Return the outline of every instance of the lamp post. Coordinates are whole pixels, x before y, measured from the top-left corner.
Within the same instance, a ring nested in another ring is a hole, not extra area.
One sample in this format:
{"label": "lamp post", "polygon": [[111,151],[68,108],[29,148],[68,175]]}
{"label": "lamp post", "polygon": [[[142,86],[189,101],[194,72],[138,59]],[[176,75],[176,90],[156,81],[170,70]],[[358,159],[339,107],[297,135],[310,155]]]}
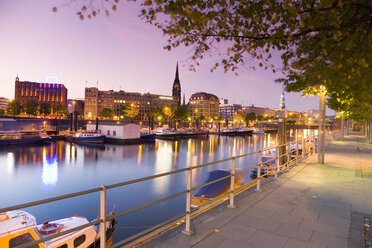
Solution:
{"label": "lamp post", "polygon": [[325,143],[325,115],[326,115],[325,88],[322,84],[319,88],[320,89],[319,96],[319,122],[318,141],[318,163],[323,164],[324,164]]}

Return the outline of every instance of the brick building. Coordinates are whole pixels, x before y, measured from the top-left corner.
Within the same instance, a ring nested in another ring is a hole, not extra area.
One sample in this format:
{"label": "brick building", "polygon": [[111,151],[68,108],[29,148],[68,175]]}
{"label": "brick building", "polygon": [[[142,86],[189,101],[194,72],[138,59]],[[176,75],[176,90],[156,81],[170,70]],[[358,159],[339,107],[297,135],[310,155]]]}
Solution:
{"label": "brick building", "polygon": [[58,105],[62,105],[67,107],[67,88],[63,84],[41,83],[25,81],[19,81],[19,77],[17,75],[15,82],[15,100],[20,102],[21,104],[25,104],[27,101],[34,100],[39,104],[42,103],[48,103],[51,107],[51,115],[55,112]]}

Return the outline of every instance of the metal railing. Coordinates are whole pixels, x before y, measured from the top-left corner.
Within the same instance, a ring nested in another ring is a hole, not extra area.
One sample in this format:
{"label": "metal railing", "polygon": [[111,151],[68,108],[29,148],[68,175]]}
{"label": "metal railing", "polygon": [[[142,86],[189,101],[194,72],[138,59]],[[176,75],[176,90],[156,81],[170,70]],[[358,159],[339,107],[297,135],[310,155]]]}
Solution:
{"label": "metal railing", "polygon": [[[291,167],[295,166],[309,156],[315,153],[316,136],[303,138],[281,145],[269,147],[253,152],[236,156],[221,160],[188,167],[142,178],[100,187],[59,196],[0,209],[0,213],[4,212],[48,203],[98,192],[100,192],[100,210],[99,219],[77,227],[59,233],[53,234],[35,241],[19,246],[18,248],[30,247],[79,230],[95,225],[99,224],[100,236],[100,248],[106,248],[106,222],[127,214],[137,211],[182,195],[186,195],[185,211],[177,216],[116,243],[109,247],[113,248],[125,245],[129,247],[134,245],[133,240],[138,244],[174,227],[185,223],[185,227],[183,233],[190,235],[193,231],[191,229],[191,219],[196,216],[216,206],[225,201],[229,200],[228,208],[235,208],[235,196],[256,185],[256,190],[260,192],[262,182],[270,177],[277,178],[280,174],[290,170]],[[180,173],[186,172],[186,189],[180,192],[134,208],[109,216],[106,215],[106,194],[108,190],[150,180]],[[193,187],[192,180],[193,170],[222,163],[231,160],[230,175],[218,179],[198,186]],[[191,208],[191,204],[192,192],[208,185],[227,179],[230,178],[230,190],[210,201],[206,202],[195,208]],[[258,160],[256,164],[244,169],[236,170],[236,159],[252,156],[258,153]],[[239,186],[235,187],[236,176],[248,172],[254,168],[257,168],[257,178]],[[275,150],[275,155],[269,160],[262,162],[264,152]],[[262,174],[262,168],[272,161],[275,165],[273,169],[267,170]],[[279,154],[279,147],[286,146],[286,154]],[[285,163],[280,164],[281,157],[285,158]]]}

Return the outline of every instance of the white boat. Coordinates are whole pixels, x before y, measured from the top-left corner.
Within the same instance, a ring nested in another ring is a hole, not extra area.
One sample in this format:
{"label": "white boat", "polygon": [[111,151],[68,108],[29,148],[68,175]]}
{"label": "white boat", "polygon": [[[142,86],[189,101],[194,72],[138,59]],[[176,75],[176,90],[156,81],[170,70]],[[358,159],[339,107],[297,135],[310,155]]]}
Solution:
{"label": "white boat", "polygon": [[[26,244],[49,236],[56,233],[63,232],[82,225],[88,224],[89,222],[86,217],[78,216],[74,216],[66,218],[47,222],[37,225],[35,217],[27,212],[20,210],[15,210],[2,213],[0,213],[0,247],[7,247],[11,248]],[[70,248],[76,247],[87,248],[99,247],[99,239],[101,231],[99,225],[93,225],[50,240],[30,247],[61,248],[59,247]],[[106,244],[111,246],[113,238],[113,232],[116,226],[116,220],[111,220],[106,223]]]}
{"label": "white boat", "polygon": [[67,135],[65,136],[67,140],[73,142],[78,143],[97,144],[102,144],[104,141],[105,137],[101,132],[93,130],[94,131],[85,131],[71,132]]}

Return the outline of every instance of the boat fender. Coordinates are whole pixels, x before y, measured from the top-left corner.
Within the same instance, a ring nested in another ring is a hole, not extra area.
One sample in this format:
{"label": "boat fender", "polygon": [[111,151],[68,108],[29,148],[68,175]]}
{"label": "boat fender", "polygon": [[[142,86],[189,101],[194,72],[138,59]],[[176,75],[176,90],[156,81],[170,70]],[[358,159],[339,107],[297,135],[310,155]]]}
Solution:
{"label": "boat fender", "polygon": [[39,231],[43,234],[50,234],[57,233],[61,231],[63,225],[55,223],[44,222],[42,227],[41,227]]}

